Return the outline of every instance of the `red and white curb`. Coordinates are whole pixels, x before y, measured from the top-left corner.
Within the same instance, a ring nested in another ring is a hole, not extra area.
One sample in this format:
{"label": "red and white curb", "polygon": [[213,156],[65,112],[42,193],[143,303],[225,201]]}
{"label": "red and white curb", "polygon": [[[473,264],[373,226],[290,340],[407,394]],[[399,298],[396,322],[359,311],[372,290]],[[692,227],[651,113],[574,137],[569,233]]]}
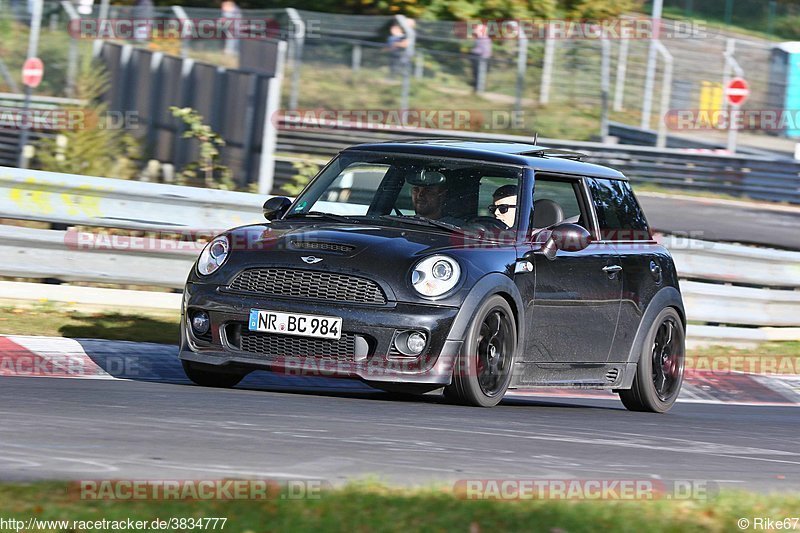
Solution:
{"label": "red and white curb", "polygon": [[[55,337],[0,335],[0,376],[51,377],[113,380],[118,379],[175,383],[188,383],[177,356],[178,348],[173,345],[92,339],[75,339]],[[800,375],[755,374],[688,370],[679,401],[697,403],[778,406],[800,406]],[[352,392],[366,392],[375,390],[357,381],[321,377],[293,376],[256,372],[247,377],[243,384],[248,387],[259,387],[345,391]],[[540,388],[523,392],[510,391],[509,397],[534,397],[618,399],[611,391]]]}

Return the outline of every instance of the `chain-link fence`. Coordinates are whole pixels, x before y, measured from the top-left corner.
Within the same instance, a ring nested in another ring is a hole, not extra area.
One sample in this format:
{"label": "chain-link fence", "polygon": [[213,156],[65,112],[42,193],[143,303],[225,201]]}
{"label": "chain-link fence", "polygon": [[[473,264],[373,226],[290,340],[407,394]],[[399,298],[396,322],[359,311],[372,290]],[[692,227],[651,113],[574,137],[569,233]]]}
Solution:
{"label": "chain-link fence", "polygon": [[[661,38],[662,49],[650,59],[651,38],[609,38],[605,44],[598,38],[560,38],[548,32],[524,40],[492,35],[492,55],[481,69],[470,52],[475,43],[464,23],[441,21],[408,21],[401,17],[349,15],[278,9],[260,9],[226,14],[246,21],[264,21],[269,34],[289,42],[282,108],[289,109],[456,109],[509,113],[521,111],[527,119],[513,127],[507,123],[490,125],[496,131],[514,133],[539,131],[551,137],[588,138],[600,135],[604,104],[612,121],[658,129],[667,114],[680,110],[725,110],[724,83],[740,75],[749,81],[750,95],[742,109],[775,109],[786,101],[774,96],[787,93],[787,78],[777,77],[770,67],[777,43],[755,38],[736,36],[699,25],[693,33]],[[66,31],[71,16],[61,2],[46,1],[40,50],[47,74],[36,93],[68,97],[74,85],[75,63],[91,51],[92,40]],[[223,35],[201,38],[189,31],[177,36],[160,32],[156,23],[146,35],[133,35],[129,40],[155,51],[173,53],[230,68],[239,67],[239,40]],[[0,0],[0,91],[19,92],[19,74],[27,46],[26,3],[18,1]],[[167,7],[152,8],[146,12],[131,6],[111,6],[106,18],[183,21],[182,30],[224,17],[219,9]],[[413,41],[398,53],[389,47],[390,27],[395,24],[405,25],[405,36]],[[96,4],[82,19],[100,19],[100,7]],[[666,31],[686,20],[664,24]],[[664,77],[671,68],[671,81]],[[649,69],[654,80],[648,85]],[[80,53],[69,53],[74,46]],[[604,63],[607,81],[604,86]]]}

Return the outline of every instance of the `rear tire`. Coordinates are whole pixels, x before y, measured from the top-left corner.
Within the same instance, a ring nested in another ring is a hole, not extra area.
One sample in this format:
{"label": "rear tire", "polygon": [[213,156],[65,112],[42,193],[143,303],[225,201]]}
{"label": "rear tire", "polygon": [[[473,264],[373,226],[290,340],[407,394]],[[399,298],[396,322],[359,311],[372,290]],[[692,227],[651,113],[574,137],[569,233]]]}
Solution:
{"label": "rear tire", "polygon": [[647,335],[638,362],[632,388],[619,391],[620,399],[628,410],[634,411],[664,413],[671,408],[678,396],[682,385],[685,356],[685,330],[680,316],[674,308],[664,308],[653,322]]}
{"label": "rear tire", "polygon": [[186,361],[182,361],[183,368],[186,375],[192,382],[198,385],[206,387],[223,388],[231,388],[238,384],[247,374],[247,372],[236,372],[226,371],[228,372],[215,371],[215,367]]}
{"label": "rear tire", "polygon": [[498,294],[487,299],[477,310],[464,340],[463,349],[456,361],[451,384],[446,387],[444,393],[446,398],[457,403],[482,407],[491,407],[497,405],[502,399],[511,380],[517,345],[517,329],[513,313],[507,301]]}

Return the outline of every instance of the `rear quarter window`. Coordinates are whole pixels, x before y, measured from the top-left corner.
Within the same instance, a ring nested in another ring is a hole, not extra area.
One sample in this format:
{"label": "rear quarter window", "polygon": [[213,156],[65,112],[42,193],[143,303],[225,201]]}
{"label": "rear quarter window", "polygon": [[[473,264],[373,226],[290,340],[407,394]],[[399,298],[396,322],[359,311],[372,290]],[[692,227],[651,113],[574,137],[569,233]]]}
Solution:
{"label": "rear quarter window", "polygon": [[593,202],[597,215],[602,240],[616,241],[647,240],[651,239],[650,229],[644,214],[628,182],[619,180],[599,179],[593,178],[588,180]]}

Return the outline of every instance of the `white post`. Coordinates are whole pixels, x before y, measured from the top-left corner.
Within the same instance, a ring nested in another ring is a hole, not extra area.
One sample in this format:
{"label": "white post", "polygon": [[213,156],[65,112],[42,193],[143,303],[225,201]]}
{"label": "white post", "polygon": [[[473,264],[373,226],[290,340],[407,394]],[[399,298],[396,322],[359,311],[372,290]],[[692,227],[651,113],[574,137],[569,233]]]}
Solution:
{"label": "white post", "polygon": [[[67,96],[72,97],[75,95],[78,55],[78,51],[76,37],[71,35],[68,54],[67,77],[67,86],[66,90]],[[80,19],[80,16],[73,5],[70,0],[62,0],[61,5],[71,22]]]}
{"label": "white post", "polygon": [[[731,79],[731,72],[740,77],[744,77],[744,71],[734,57],[735,49],[735,39],[729,38],[726,44],[724,78],[723,92],[727,90],[727,86]],[[729,152],[736,153],[738,136],[738,123],[733,119],[741,105],[732,105],[728,111],[728,130],[727,143],[726,147]],[[727,104],[727,97],[724,96],[724,109],[728,109]]]}
{"label": "white post", "polygon": [[653,4],[651,20],[653,31],[651,38],[645,77],[641,124],[641,129],[649,129],[652,110],[652,105],[653,91],[656,67],[657,53],[657,48],[660,43],[658,36],[660,28],[662,14],[663,0],[653,0]]}
{"label": "white post", "polygon": [[666,148],[667,142],[667,131],[666,118],[670,105],[672,80],[673,76],[673,57],[664,45],[659,42],[657,47],[664,60],[664,70],[659,121],[658,122],[656,148]]}
{"label": "white post", "polygon": [[550,90],[555,52],[555,40],[552,36],[552,25],[548,24],[546,37],[542,71],[542,75],[539,100],[541,105],[549,103]]}
{"label": "white post", "polygon": [[[33,0],[33,10],[31,16],[31,21],[27,59],[36,57],[38,52],[38,45],[43,7],[43,0]],[[25,156],[25,152],[29,137],[29,127],[24,127],[20,136],[19,155],[18,163],[20,167],[27,168],[22,165],[27,164]],[[32,88],[29,86],[25,86],[25,97],[23,107],[23,116],[27,117],[30,108],[32,95]]]}
{"label": "white post", "polygon": [[302,58],[303,49],[306,30],[306,25],[295,8],[287,8],[286,11],[292,26],[291,43],[292,41],[292,54],[291,58],[292,66],[292,76],[290,89],[289,108],[291,110],[297,109],[299,98],[300,81]]}
{"label": "white post", "polygon": [[613,107],[614,111],[620,112],[623,111],[623,104],[626,76],[629,46],[629,40],[624,38],[619,40],[619,51],[615,87],[615,94]]}
{"label": "white post", "polygon": [[181,22],[182,31],[181,32],[181,56],[185,58],[188,56],[188,38],[191,28],[192,23],[183,7],[181,6],[173,5],[171,8],[175,15]]}
{"label": "white post", "polygon": [[278,115],[280,104],[280,90],[284,72],[287,45],[285,41],[279,41],[278,46],[275,76],[269,80],[266,106],[264,120],[258,178],[258,194],[269,194],[273,188],[275,165],[275,153],[277,141],[277,131],[279,126]]}
{"label": "white post", "polygon": [[605,34],[601,40],[601,115],[600,142],[604,143],[607,142],[609,131],[609,104],[610,82],[610,42]]}
{"label": "white post", "polygon": [[515,110],[519,113],[522,109],[522,102],[525,83],[525,76],[527,67],[528,38],[524,30],[520,25],[518,28],[519,33],[518,37],[517,74],[516,87]]}

